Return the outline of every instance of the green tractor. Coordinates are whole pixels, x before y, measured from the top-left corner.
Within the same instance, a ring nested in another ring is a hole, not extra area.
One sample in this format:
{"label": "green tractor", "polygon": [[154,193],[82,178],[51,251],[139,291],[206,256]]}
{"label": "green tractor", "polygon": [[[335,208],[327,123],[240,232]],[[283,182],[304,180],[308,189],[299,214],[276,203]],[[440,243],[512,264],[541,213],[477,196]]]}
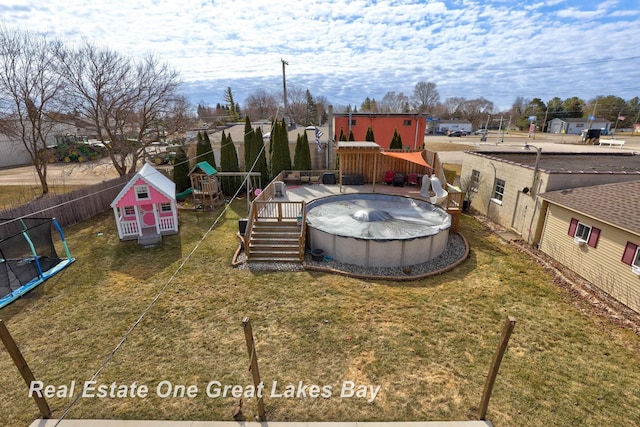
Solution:
{"label": "green tractor", "polygon": [[147,161],[156,165],[163,165],[168,164],[173,165],[175,162],[176,154],[178,150],[182,146],[178,144],[169,144],[163,143],[155,142],[145,149]]}

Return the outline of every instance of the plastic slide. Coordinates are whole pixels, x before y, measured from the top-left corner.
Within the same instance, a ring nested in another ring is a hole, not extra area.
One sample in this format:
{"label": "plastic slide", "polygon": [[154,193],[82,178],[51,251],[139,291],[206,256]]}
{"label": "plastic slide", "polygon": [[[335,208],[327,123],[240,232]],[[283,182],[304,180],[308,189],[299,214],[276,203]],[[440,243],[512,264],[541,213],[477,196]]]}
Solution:
{"label": "plastic slide", "polygon": [[430,197],[430,203],[437,205],[441,205],[446,200],[448,196],[448,191],[444,190],[440,181],[434,173],[430,179],[431,183],[431,187],[435,195],[432,197]]}
{"label": "plastic slide", "polygon": [[191,187],[181,192],[176,194],[176,199],[180,200],[184,199],[191,194],[192,194],[193,190]]}

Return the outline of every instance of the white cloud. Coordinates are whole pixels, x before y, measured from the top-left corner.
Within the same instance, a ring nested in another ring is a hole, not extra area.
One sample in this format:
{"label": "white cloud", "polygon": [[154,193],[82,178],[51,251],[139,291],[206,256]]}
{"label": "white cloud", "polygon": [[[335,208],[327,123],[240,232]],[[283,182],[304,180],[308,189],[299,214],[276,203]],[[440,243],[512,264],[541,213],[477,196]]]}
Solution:
{"label": "white cloud", "polygon": [[417,81],[431,81],[436,83],[441,96],[484,97],[506,108],[517,96],[549,98],[577,96],[587,99],[596,95],[614,94],[628,99],[639,94],[640,66],[637,60],[583,64],[591,59],[630,58],[636,50],[640,11],[637,0],[604,1],[579,9],[562,0],[533,1],[463,0],[450,1],[348,0],[276,0],[264,1],[198,0],[174,1],[160,0],[95,2],[91,0],[51,0],[45,3],[37,1],[0,0],[0,10],[4,24],[47,31],[70,42],[85,37],[128,55],[138,56],[148,52],[156,53],[180,70],[186,83],[205,88],[196,95],[213,104],[220,101],[225,87],[231,86],[240,102],[260,86],[277,92],[281,85],[281,58],[290,62],[286,70],[288,83],[301,86],[338,104],[359,104],[367,96],[381,99],[387,91],[411,93]]}

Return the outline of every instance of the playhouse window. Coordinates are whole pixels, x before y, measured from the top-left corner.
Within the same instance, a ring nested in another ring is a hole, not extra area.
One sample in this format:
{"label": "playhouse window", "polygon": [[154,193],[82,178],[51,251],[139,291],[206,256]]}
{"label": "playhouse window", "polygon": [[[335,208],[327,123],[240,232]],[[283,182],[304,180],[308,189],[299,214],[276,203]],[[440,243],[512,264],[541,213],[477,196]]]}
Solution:
{"label": "playhouse window", "polygon": [[124,215],[127,216],[131,216],[135,215],[135,210],[133,206],[128,206],[124,207]]}
{"label": "playhouse window", "polygon": [[411,126],[412,124],[412,120],[408,119],[406,120],[404,120],[403,123],[404,126]]}
{"label": "playhouse window", "polygon": [[140,186],[135,186],[136,200],[146,200],[150,199],[149,190],[148,186],[146,185],[138,185]]}
{"label": "playhouse window", "polygon": [[171,204],[169,203],[162,203],[160,207],[161,212],[171,212]]}

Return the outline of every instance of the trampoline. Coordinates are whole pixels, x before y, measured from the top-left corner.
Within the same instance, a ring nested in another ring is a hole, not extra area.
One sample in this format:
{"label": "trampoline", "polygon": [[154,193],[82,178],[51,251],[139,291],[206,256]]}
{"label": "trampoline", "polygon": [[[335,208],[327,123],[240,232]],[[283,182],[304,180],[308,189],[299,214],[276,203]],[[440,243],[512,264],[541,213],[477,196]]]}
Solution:
{"label": "trampoline", "polygon": [[[54,218],[21,218],[19,219],[0,219],[0,308],[4,307],[30,291],[71,264],[74,260],[71,256],[62,229]],[[57,254],[52,235],[53,228],[58,232],[66,257],[61,257]]]}

